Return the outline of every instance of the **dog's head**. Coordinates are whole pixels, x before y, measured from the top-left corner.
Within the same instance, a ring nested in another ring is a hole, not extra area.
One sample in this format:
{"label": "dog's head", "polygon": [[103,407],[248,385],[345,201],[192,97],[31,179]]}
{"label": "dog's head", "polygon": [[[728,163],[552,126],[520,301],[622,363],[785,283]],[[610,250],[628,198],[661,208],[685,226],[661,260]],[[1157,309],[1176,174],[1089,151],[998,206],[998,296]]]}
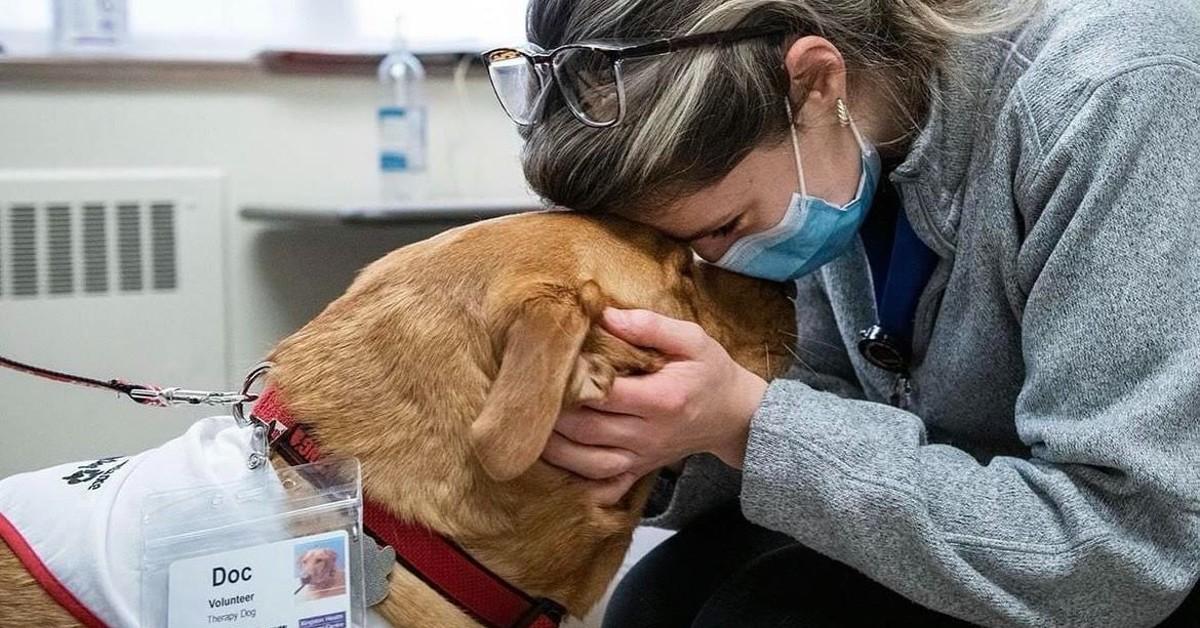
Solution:
{"label": "dog's head", "polygon": [[335,580],[337,569],[337,554],[334,550],[326,548],[308,550],[301,555],[298,561],[302,581],[319,590],[323,585],[331,583]]}
{"label": "dog's head", "polygon": [[737,362],[764,378],[776,376],[789,364],[787,348],[794,328],[794,312],[783,285],[739,276],[698,260],[687,245],[645,227],[622,219],[550,214],[539,218],[553,218],[530,248],[542,255],[507,288],[495,292],[494,340],[500,365],[482,410],[471,431],[474,448],[489,475],[503,481],[520,475],[537,460],[562,407],[605,394],[613,376],[655,371],[663,364],[660,356],[630,347],[601,329],[597,322],[605,307],[642,308],[698,323],[726,348]]}
{"label": "dog's head", "polygon": [[640,308],[698,323],[748,369],[768,379],[784,368],[795,316],[783,286],[735,275],[699,261],[686,244],[624,219],[548,211],[476,223],[400,249],[367,267],[344,295],[300,331],[283,342],[271,358],[278,364],[272,378],[295,413],[305,421],[334,416],[346,424],[317,424],[317,436],[340,429],[372,451],[381,452],[381,443],[361,437],[364,421],[390,432],[392,456],[417,456],[452,439],[456,455],[463,438],[492,481],[518,478],[536,462],[563,407],[605,394],[614,376],[657,370],[663,358],[630,346],[603,331],[598,322],[605,307]]}

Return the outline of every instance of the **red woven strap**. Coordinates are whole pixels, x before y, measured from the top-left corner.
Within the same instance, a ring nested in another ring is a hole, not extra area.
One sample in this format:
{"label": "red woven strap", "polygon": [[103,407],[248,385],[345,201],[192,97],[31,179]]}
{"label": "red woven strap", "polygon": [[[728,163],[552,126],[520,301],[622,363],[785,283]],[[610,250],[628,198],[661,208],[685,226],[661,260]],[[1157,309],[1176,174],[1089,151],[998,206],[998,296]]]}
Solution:
{"label": "red woven strap", "polygon": [[[398,561],[446,599],[484,625],[493,628],[556,628],[565,613],[561,606],[549,600],[532,598],[477,562],[463,549],[445,537],[417,524],[401,521],[373,500],[365,497],[363,519],[365,529],[379,541],[395,549]],[[251,416],[269,424],[271,444],[293,465],[314,461],[321,456],[316,443],[290,413],[275,388],[269,386],[255,403]]]}
{"label": "red woven strap", "polygon": [[295,422],[291,415],[285,409],[281,397],[276,388],[268,387],[256,400],[252,410],[252,415],[264,421],[277,421],[289,427],[293,426]]}
{"label": "red woven strap", "polygon": [[548,628],[558,625],[561,609],[555,604],[539,607],[539,603],[476,561],[463,549],[448,539],[422,526],[404,522],[391,515],[378,503],[367,499],[364,508],[364,526],[381,541],[397,550],[397,559],[443,596],[486,626],[504,627],[515,626],[534,626]]}

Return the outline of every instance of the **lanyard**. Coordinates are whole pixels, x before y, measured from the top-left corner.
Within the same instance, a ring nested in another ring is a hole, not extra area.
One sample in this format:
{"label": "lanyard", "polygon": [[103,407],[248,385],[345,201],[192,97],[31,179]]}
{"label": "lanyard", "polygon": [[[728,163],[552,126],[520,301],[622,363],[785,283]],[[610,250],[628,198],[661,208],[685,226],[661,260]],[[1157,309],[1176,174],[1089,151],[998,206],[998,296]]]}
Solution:
{"label": "lanyard", "polygon": [[[877,324],[860,331],[858,349],[865,359],[877,367],[907,376],[911,365],[912,342],[915,313],[920,296],[939,260],[935,252],[923,243],[913,229],[903,208],[898,208],[890,256],[882,289],[876,290]],[[878,256],[867,256],[874,267]]]}

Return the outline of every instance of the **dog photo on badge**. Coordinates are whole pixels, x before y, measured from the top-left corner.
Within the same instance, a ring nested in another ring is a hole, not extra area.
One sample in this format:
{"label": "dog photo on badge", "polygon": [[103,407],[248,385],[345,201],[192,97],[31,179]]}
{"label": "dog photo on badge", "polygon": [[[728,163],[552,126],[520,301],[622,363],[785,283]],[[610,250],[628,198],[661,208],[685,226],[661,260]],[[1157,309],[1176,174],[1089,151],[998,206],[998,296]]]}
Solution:
{"label": "dog photo on badge", "polygon": [[297,601],[307,601],[334,597],[345,594],[347,590],[346,581],[345,559],[343,555],[343,541],[339,538],[334,538],[296,545],[294,549],[295,557],[295,576],[297,580],[297,587],[293,593]]}

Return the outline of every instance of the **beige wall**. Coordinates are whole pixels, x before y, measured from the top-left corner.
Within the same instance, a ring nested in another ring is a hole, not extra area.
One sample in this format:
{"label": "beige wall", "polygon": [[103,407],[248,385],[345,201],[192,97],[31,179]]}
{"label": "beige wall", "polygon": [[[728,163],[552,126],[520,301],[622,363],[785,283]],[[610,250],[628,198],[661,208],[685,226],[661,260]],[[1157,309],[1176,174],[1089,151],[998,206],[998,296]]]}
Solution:
{"label": "beige wall", "polygon": [[[182,71],[149,69],[135,72],[64,72],[69,78],[44,69],[18,78],[0,64],[0,168],[215,167],[228,175],[228,241],[211,245],[227,247],[230,351],[229,386],[282,336],[312,316],[343,289],[355,270],[390,249],[433,232],[429,228],[417,230],[328,227],[297,229],[251,223],[237,217],[237,209],[245,204],[327,207],[374,203],[377,199],[375,110],[378,87],[370,77],[303,77],[272,75],[248,69]],[[438,197],[524,198],[527,194],[517,161],[519,137],[496,103],[486,79],[477,70],[460,86],[446,76],[435,76],[429,83],[431,188]]]}

